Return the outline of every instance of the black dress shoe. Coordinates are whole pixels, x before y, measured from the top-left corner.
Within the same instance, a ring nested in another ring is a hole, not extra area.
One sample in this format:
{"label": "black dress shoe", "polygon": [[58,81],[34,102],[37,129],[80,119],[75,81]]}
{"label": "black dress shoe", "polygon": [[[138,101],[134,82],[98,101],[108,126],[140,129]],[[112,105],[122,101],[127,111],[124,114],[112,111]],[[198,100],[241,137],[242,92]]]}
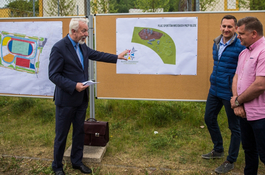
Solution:
{"label": "black dress shoe", "polygon": [[73,168],[75,169],[79,169],[82,173],[87,174],[91,174],[92,172],[92,170],[86,166],[85,165],[75,166],[73,164]]}
{"label": "black dress shoe", "polygon": [[55,175],[65,175],[64,171],[60,170],[61,171],[55,171],[55,173],[54,171]]}

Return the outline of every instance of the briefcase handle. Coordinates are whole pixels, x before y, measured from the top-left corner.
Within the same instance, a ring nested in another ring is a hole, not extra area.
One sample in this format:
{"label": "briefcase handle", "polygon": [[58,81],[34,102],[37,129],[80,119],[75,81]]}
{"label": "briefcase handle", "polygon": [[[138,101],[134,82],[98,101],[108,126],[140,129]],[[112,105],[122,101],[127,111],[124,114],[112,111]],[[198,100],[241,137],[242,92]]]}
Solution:
{"label": "briefcase handle", "polygon": [[85,121],[93,121],[97,122],[98,121],[94,118],[89,118]]}

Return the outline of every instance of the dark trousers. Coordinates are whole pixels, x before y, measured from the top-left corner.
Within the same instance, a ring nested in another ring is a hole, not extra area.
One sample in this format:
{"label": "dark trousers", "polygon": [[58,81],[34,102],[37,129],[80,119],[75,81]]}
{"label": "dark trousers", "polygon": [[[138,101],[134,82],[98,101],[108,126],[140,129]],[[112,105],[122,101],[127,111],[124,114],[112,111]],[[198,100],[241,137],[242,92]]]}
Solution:
{"label": "dark trousers", "polygon": [[247,119],[241,117],[240,122],[241,129],[242,145],[244,150],[245,156],[245,163],[244,174],[247,175],[257,175],[258,171],[259,159],[260,156],[260,160],[265,164],[265,119],[262,119],[254,121],[247,121]]}
{"label": "dark trousers", "polygon": [[231,132],[231,136],[230,145],[228,153],[227,160],[230,162],[236,162],[238,155],[240,144],[240,121],[239,117],[235,115],[233,109],[231,109],[231,106],[230,101],[222,99],[210,94],[208,94],[208,96],[206,104],[205,116],[204,118],[214,146],[215,147],[213,149],[217,152],[223,152],[224,150],[223,145],[223,141],[219,126],[217,120],[218,115],[222,107],[223,107],[224,105],[228,120],[228,125]]}
{"label": "dark trousers", "polygon": [[84,122],[86,115],[86,110],[88,106],[88,102],[84,100],[83,104],[77,107],[68,107],[56,106],[56,126],[55,130],[56,134],[54,142],[54,160],[52,164],[52,167],[54,171],[63,170],[63,166],[62,162],[66,144],[67,136],[72,122],[73,126],[72,143],[71,155],[71,159],[72,165],[73,165],[77,166],[82,165],[83,151],[84,145]]}

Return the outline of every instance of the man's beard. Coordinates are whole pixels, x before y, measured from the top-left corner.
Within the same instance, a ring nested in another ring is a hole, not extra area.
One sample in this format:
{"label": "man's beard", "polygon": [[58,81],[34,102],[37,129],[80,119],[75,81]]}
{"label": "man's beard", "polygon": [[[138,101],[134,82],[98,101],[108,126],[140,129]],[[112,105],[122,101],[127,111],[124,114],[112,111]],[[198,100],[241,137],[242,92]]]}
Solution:
{"label": "man's beard", "polygon": [[[78,44],[84,44],[85,42],[85,38],[87,37],[85,37],[81,38],[78,42],[80,43]],[[83,40],[84,38],[84,42]]]}
{"label": "man's beard", "polygon": [[86,41],[79,40],[79,44],[84,44],[85,42]]}

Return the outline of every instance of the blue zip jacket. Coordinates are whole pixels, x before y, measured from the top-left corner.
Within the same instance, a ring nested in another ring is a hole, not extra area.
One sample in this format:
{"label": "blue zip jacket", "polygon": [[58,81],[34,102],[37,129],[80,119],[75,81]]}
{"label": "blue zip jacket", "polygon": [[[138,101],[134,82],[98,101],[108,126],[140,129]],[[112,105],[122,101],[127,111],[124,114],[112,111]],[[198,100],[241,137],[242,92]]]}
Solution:
{"label": "blue zip jacket", "polygon": [[245,49],[245,46],[240,45],[240,41],[237,37],[236,33],[232,38],[229,44],[225,49],[222,54],[219,60],[218,59],[218,53],[220,42],[222,35],[221,35],[214,39],[213,50],[212,55],[213,53],[213,58],[214,62],[213,71],[210,77],[211,86],[210,87],[209,93],[222,99],[230,101],[230,99],[232,95],[232,81],[236,70],[238,59],[238,57],[241,51]]}

